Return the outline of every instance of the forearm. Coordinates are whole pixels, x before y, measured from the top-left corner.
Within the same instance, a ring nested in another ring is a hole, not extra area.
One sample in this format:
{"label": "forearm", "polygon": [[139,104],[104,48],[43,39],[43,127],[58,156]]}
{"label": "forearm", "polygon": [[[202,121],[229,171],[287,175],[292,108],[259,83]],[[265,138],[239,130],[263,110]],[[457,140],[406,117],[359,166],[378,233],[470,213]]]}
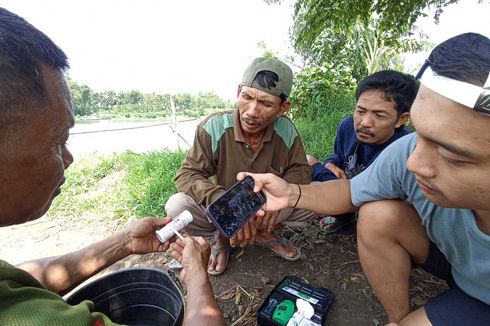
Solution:
{"label": "forearm", "polygon": [[287,171],[283,178],[288,182],[290,183],[301,184],[307,184],[311,182],[311,167],[308,165],[299,165],[294,167],[293,167]]}
{"label": "forearm", "polygon": [[130,250],[128,244],[128,235],[123,230],[103,240],[81,249],[61,256],[49,257],[22,263],[18,267],[28,272],[48,289],[61,295],[66,293],[82,282],[98,272],[130,254]]}
{"label": "forearm", "polygon": [[301,194],[298,185],[292,184],[289,185],[290,192],[289,201],[289,206],[293,207],[296,203],[295,207],[312,211],[322,215],[336,215],[355,211],[357,209],[353,204],[352,206],[350,191],[350,182],[347,180],[332,180],[330,181],[312,183],[308,185],[300,185],[301,189]]}
{"label": "forearm", "polygon": [[193,198],[197,203],[207,206],[215,199],[225,192],[224,188],[220,185],[216,185],[209,180],[205,177],[195,172],[187,171],[180,171],[175,180],[175,185],[178,190],[185,193]]}
{"label": "forearm", "polygon": [[289,151],[289,162],[285,169],[284,174],[279,176],[290,183],[303,184],[307,184],[311,182],[311,175],[312,171],[310,166],[308,163],[304,149],[301,139],[297,137],[294,142],[293,146]]}
{"label": "forearm", "polygon": [[222,314],[215,300],[211,284],[204,269],[200,271],[189,273],[187,284],[186,309],[186,313],[184,322],[184,326],[203,325],[210,325],[217,326],[226,325]]}

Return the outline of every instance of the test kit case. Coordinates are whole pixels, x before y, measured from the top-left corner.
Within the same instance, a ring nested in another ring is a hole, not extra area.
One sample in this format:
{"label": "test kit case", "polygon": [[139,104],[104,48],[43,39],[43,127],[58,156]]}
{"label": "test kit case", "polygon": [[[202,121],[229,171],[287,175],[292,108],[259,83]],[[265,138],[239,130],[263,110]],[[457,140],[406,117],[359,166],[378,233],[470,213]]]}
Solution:
{"label": "test kit case", "polygon": [[334,299],[333,293],[328,288],[316,288],[302,281],[299,277],[292,275],[284,278],[272,291],[261,305],[257,313],[257,321],[259,326],[266,326],[287,325],[289,318],[296,310],[296,299],[300,298],[310,303],[314,310],[314,314],[311,318],[311,323],[305,322],[304,325],[324,325],[328,310]]}

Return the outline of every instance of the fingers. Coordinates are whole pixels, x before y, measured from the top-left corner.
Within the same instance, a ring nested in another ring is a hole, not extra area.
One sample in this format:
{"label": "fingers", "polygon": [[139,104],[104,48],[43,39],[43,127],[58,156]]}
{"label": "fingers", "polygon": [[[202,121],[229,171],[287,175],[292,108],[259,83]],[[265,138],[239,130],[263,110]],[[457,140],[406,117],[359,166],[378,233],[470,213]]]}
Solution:
{"label": "fingers", "polygon": [[340,173],[340,179],[342,179],[347,180],[348,178],[346,173],[344,172],[346,171],[341,170]]}
{"label": "fingers", "polygon": [[257,213],[254,217],[256,229],[259,230],[263,228],[264,228],[264,220],[267,218],[268,214],[266,211],[265,214],[262,216],[258,216],[258,214]]}
{"label": "fingers", "polygon": [[165,217],[161,218],[157,217],[148,217],[144,219],[147,220],[152,224],[159,227],[162,227],[166,225],[172,221],[173,220],[169,217]]}
{"label": "fingers", "polygon": [[274,211],[270,212],[265,212],[265,213],[262,218],[256,218],[256,222],[257,224],[256,229],[266,229],[270,232],[274,230],[275,226],[277,223],[277,217],[279,213],[278,211]]}
{"label": "fingers", "polygon": [[237,246],[244,247],[249,244],[252,244],[255,240],[255,239],[257,232],[254,219],[250,219],[237,233],[236,235],[231,238],[230,239],[230,245],[233,247]]}
{"label": "fingers", "polygon": [[277,223],[277,218],[279,214],[279,212],[277,211],[275,212],[271,212],[269,220],[267,225],[267,229],[270,233],[271,232],[274,230],[275,226]]}
{"label": "fingers", "polygon": [[253,191],[255,192],[259,192],[263,187],[269,177],[270,173],[266,174],[257,174],[246,172],[241,172],[237,174],[237,180],[241,181],[242,180],[247,176],[251,176],[254,180],[254,187]]}
{"label": "fingers", "polygon": [[185,238],[184,240],[178,239],[174,242],[172,244],[171,249],[172,247],[172,251],[171,253],[172,257],[181,262],[185,245],[185,241],[190,238]]}

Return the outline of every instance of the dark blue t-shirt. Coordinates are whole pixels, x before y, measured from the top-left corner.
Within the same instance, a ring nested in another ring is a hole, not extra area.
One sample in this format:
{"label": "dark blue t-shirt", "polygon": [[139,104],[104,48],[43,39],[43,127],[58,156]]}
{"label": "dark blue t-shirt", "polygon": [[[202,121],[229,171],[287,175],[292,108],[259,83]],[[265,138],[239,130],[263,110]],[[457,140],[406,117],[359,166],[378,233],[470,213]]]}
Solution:
{"label": "dark blue t-shirt", "polygon": [[404,127],[397,128],[391,138],[384,143],[379,145],[373,145],[361,143],[357,138],[354,127],[353,117],[351,116],[344,119],[338,127],[335,141],[334,152],[331,156],[326,158],[323,163],[317,163],[312,166],[312,181],[325,181],[337,179],[337,177],[328,169],[323,166],[330,161],[345,171],[349,179],[357,175],[369,166],[382,151],[389,145],[396,140],[412,132]]}

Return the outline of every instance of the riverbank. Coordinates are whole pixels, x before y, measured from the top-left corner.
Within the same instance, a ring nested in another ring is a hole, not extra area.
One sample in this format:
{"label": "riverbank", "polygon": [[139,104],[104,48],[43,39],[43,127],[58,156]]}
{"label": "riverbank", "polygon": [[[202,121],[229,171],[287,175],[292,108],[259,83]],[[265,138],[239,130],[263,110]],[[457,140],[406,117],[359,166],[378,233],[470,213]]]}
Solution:
{"label": "riverbank", "polygon": [[96,152],[102,154],[106,154],[121,153],[126,151],[130,151],[136,153],[141,153],[155,151],[172,151],[187,150],[191,145],[194,137],[195,129],[201,119],[187,119],[179,121],[175,126],[171,121],[156,120],[134,121],[121,121],[103,120],[87,123],[80,123],[75,125],[70,132],[70,137],[68,143],[68,147],[76,159]]}

